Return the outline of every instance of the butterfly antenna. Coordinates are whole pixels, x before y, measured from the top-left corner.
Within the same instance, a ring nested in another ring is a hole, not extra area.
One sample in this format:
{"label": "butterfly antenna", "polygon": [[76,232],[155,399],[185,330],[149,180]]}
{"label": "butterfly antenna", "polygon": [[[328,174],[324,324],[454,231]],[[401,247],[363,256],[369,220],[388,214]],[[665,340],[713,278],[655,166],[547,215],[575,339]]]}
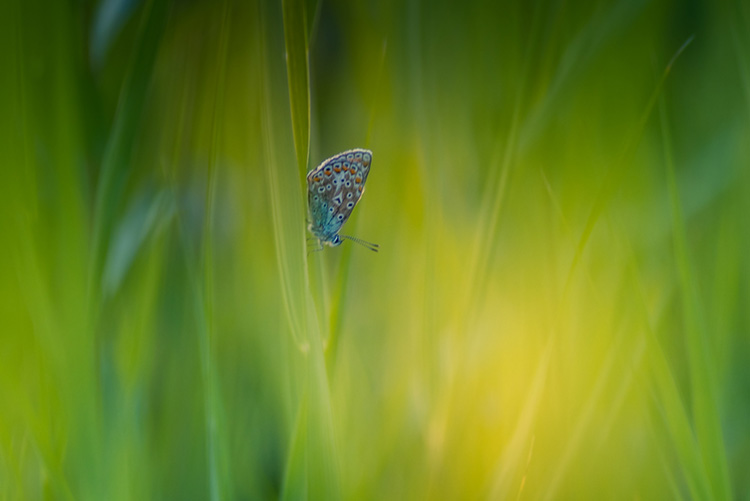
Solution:
{"label": "butterfly antenna", "polygon": [[379,245],[354,237],[345,235],[341,235],[341,237],[350,240],[363,246],[375,252],[378,252]]}

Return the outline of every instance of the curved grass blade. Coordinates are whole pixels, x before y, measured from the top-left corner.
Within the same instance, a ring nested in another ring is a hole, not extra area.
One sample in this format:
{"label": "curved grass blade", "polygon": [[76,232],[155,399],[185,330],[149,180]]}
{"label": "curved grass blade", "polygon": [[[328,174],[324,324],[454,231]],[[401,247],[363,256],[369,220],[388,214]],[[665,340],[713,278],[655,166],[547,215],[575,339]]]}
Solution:
{"label": "curved grass blade", "polygon": [[299,174],[304,190],[309,152],[310,124],[309,58],[307,21],[304,0],[282,0],[282,5],[286,55],[286,61],[293,135]]}
{"label": "curved grass blade", "polygon": [[134,145],[144,108],[149,80],[152,74],[157,52],[154,48],[158,46],[166,24],[169,2],[151,0],[147,3],[143,16],[134,56],[119,98],[117,113],[105,148],[95,196],[92,247],[89,275],[88,291],[90,307],[95,311],[99,300],[100,277],[113,227],[115,223],[116,211],[126,184]]}
{"label": "curved grass blade", "polygon": [[[261,6],[260,38],[261,82],[261,109],[265,164],[278,267],[287,318],[297,349],[292,356],[293,366],[289,368],[302,393],[292,398],[296,407],[307,405],[303,412],[295,411],[305,419],[294,429],[284,485],[290,486],[283,496],[293,497],[295,492],[304,492],[313,499],[338,499],[340,495],[339,466],[336,451],[332,408],[319,325],[310,288],[304,240],[305,225],[303,195],[306,191],[305,183],[309,127],[309,120],[305,38],[304,11],[299,3],[285,3],[285,27],[288,56],[295,59],[290,79],[290,103],[298,113],[292,113],[295,136],[298,164],[296,170],[282,149],[277,150],[276,130],[282,125],[273,110],[284,110],[286,106],[272,90],[281,86],[270,84],[282,80],[275,73],[276,68],[268,56],[271,52],[265,45],[274,43],[273,38],[263,28],[270,14]],[[295,170],[303,183],[293,182]],[[299,467],[298,458],[304,457],[305,468]],[[305,70],[300,74],[302,61]],[[298,428],[305,425],[304,433]],[[301,108],[300,99],[306,104]]]}
{"label": "curved grass blade", "polygon": [[663,98],[660,102],[660,121],[664,145],[664,155],[669,195],[672,207],[674,253],[681,289],[683,317],[692,391],[692,407],[695,433],[703,458],[703,464],[711,485],[711,497],[718,499],[732,499],[725,446],[723,439],[718,404],[717,374],[715,362],[711,357],[703,313],[703,307],[698,296],[690,260],[685,227],[671,149],[671,137]]}

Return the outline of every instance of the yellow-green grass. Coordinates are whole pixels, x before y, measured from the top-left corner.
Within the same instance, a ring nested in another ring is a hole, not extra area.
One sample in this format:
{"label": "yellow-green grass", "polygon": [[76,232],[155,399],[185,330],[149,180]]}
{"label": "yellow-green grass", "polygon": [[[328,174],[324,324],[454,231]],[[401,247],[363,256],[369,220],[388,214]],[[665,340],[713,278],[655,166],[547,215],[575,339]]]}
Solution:
{"label": "yellow-green grass", "polygon": [[[665,1],[406,2],[234,1],[47,2],[11,0],[0,4],[0,225],[0,499],[585,499],[744,498],[750,495],[750,397],[750,8],[741,1],[676,3]],[[364,195],[342,232],[381,244],[378,254],[350,243],[309,254],[305,173],[323,159],[355,146],[373,150],[373,169]]]}

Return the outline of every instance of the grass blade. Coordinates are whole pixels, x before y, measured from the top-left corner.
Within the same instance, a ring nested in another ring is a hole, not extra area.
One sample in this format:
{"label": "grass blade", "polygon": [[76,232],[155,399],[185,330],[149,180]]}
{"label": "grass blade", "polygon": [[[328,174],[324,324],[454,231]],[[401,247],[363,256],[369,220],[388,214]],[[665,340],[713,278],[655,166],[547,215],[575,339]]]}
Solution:
{"label": "grass blade", "polygon": [[282,0],[282,4],[288,83],[293,135],[299,173],[304,189],[309,152],[310,122],[309,62],[307,23],[304,0]]}
{"label": "grass blade", "polygon": [[674,256],[680,281],[682,301],[682,308],[692,392],[692,407],[695,432],[700,448],[704,464],[711,486],[711,497],[719,499],[728,499],[732,497],[718,406],[716,366],[709,345],[702,311],[703,307],[698,297],[689,256],[686,232],[671,150],[671,139],[664,101],[660,100],[660,122],[664,145],[664,160],[667,173],[668,189],[672,212]]}

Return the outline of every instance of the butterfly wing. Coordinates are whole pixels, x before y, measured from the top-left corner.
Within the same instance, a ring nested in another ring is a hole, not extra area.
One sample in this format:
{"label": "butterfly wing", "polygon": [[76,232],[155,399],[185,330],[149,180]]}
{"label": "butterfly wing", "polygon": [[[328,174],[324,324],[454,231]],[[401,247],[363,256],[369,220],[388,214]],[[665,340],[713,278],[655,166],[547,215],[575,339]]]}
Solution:
{"label": "butterfly wing", "polygon": [[308,200],[311,218],[311,229],[314,234],[324,240],[329,241],[337,234],[341,227],[349,218],[354,208],[364,192],[364,186],[369,174],[372,158],[372,152],[364,149],[354,149],[336,155],[324,161],[307,175],[308,187]]}

